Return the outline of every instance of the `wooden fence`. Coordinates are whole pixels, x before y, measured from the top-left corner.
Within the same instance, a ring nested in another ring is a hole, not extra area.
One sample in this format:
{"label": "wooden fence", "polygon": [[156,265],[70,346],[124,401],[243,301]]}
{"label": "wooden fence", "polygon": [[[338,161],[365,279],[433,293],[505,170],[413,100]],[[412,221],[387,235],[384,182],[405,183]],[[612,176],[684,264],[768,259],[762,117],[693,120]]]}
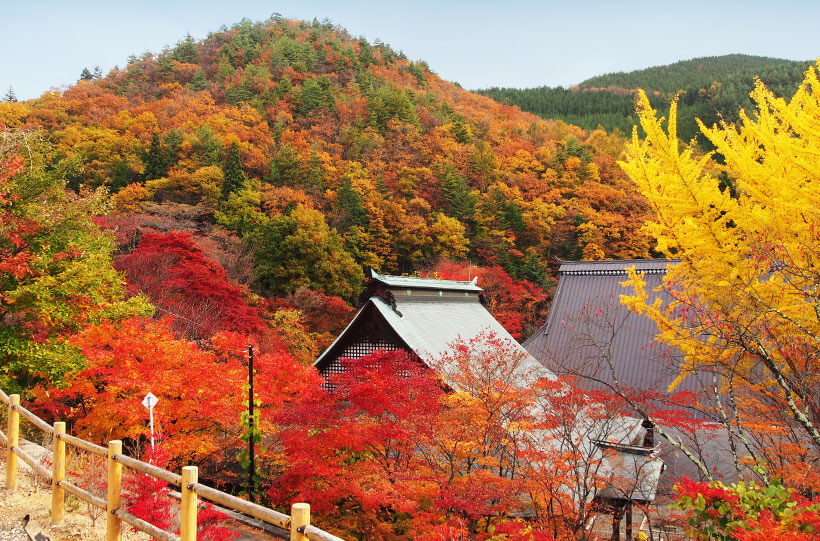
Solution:
{"label": "wooden fence", "polygon": [[[64,422],[55,422],[53,427],[20,405],[20,395],[7,395],[0,389],[0,400],[8,405],[7,433],[0,432],[0,441],[7,446],[6,465],[6,488],[11,491],[17,490],[18,458],[24,461],[41,477],[51,481],[51,520],[53,525],[62,524],[65,513],[65,492],[106,512],[106,541],[121,541],[122,521],[160,541],[196,541],[197,528],[198,498],[202,498],[267,523],[290,531],[290,541],[339,541],[343,540],[310,524],[310,508],[308,503],[296,503],[292,505],[290,516],[219,491],[198,482],[198,468],[194,466],[182,467],[182,476],[122,454],[122,442],[118,440],[109,441],[106,448],[66,434]],[[174,535],[127,512],[121,505],[123,466],[164,481],[181,488],[180,523],[180,536]],[[107,499],[102,499],[66,480],[66,444],[107,459]],[[19,431],[20,415],[28,420],[37,428],[53,436],[53,457],[51,472],[19,447]]]}

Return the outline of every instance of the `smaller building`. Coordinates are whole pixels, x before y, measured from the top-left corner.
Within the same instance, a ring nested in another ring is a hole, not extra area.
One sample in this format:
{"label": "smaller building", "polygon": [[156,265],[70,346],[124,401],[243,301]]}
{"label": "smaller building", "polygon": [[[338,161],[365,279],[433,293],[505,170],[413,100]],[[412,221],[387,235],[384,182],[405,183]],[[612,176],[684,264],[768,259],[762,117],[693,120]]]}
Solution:
{"label": "smaller building", "polygon": [[[555,378],[554,374],[523,347],[504,329],[486,308],[482,290],[475,281],[459,281],[383,275],[371,270],[371,277],[366,283],[354,318],[331,345],[319,356],[314,365],[325,378],[345,370],[341,359],[363,357],[378,350],[404,350],[415,354],[421,362],[447,373],[449,368],[438,363],[452,350],[452,345],[459,340],[468,341],[484,333],[491,332],[521,354],[523,365],[521,385],[529,385],[529,378]],[[646,440],[640,418],[622,418],[597,431],[582,423],[581,430],[607,438],[607,441],[585,439],[580,445],[605,458],[601,467],[610,482],[596,503],[600,511],[617,515],[617,520],[630,509],[633,501],[643,502],[653,501],[663,462],[654,455],[655,450],[629,444]],[[552,441],[551,445],[561,446],[559,439],[541,435],[544,441]]]}
{"label": "smaller building", "polygon": [[[695,450],[699,458],[720,474],[726,483],[737,479],[730,442],[721,425],[712,422],[701,407],[712,399],[713,374],[701,370],[686,377],[671,394],[668,387],[680,375],[683,356],[680,351],[656,340],[659,328],[648,316],[636,314],[620,302],[620,296],[633,292],[620,284],[628,279],[627,270],[632,267],[643,274],[650,303],[659,298],[665,306],[673,299],[668,291],[660,287],[668,270],[678,261],[665,259],[636,259],[613,261],[561,261],[557,289],[545,324],[522,345],[557,376],[574,378],[577,386],[583,389],[609,392],[616,388],[629,392],[649,393],[656,398],[647,402],[659,410],[681,410],[680,403],[674,396],[699,398],[693,407],[685,409],[686,416],[701,424],[702,428],[692,433],[675,427],[663,427],[665,431]],[[659,494],[670,497],[674,480],[686,475],[698,479],[699,471],[684,454],[661,438],[659,455],[667,467],[660,479]],[[633,500],[643,499],[634,495]]]}

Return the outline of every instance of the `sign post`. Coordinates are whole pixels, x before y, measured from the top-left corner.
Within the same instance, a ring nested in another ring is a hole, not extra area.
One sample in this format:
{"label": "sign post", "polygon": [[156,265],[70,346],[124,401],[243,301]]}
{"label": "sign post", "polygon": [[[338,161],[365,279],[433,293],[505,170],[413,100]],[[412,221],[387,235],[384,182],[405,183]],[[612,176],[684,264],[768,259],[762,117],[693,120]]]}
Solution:
{"label": "sign post", "polygon": [[150,426],[150,431],[151,435],[150,440],[152,452],[154,451],[154,423],[153,410],[159,399],[150,392],[143,398],[142,405],[149,410]]}

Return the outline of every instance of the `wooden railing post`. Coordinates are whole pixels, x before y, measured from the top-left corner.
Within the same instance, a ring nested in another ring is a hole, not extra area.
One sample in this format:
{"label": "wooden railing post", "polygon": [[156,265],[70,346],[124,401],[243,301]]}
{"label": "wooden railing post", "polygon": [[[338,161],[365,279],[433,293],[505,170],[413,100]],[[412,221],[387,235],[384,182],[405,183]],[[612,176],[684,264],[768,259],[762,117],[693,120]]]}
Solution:
{"label": "wooden railing post", "polygon": [[20,394],[14,394],[9,396],[7,435],[7,449],[6,472],[6,488],[11,491],[17,490],[17,473],[18,469],[17,456],[12,449],[19,445],[19,413],[13,408],[20,404]]}
{"label": "wooden railing post", "polygon": [[65,442],[59,436],[65,433],[65,422],[54,422],[53,445],[52,488],[52,514],[51,521],[53,525],[59,525],[63,523],[65,513],[64,504],[64,489],[58,484],[65,479],[66,454],[66,449]]}
{"label": "wooden railing post", "polygon": [[107,464],[107,488],[106,541],[121,541],[121,520],[113,513],[121,506],[122,465],[113,459],[114,456],[122,453],[122,442],[119,440],[113,440],[108,443]]}
{"label": "wooden railing post", "polygon": [[192,489],[194,484],[198,483],[198,468],[195,466],[187,466],[182,468],[181,493],[180,535],[180,541],[196,541],[197,535],[197,517],[198,499],[197,495]]}
{"label": "wooden railing post", "polygon": [[291,520],[291,530],[290,541],[308,541],[308,537],[298,531],[298,528],[308,526],[310,523],[310,505],[306,503],[296,503],[292,505]]}

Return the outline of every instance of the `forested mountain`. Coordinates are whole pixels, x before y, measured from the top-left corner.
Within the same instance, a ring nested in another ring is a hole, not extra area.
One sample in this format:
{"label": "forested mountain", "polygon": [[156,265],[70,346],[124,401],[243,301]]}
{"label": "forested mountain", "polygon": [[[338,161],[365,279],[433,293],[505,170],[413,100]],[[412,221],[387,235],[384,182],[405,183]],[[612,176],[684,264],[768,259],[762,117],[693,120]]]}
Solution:
{"label": "forested mountain", "polygon": [[[284,510],[295,500],[309,500],[319,525],[349,539],[587,539],[592,499],[600,487],[622,487],[631,495],[645,483],[622,485],[602,459],[585,441],[623,441],[625,421],[640,401],[655,401],[656,389],[618,391],[621,396],[580,393],[569,380],[535,377],[508,341],[486,333],[453,344],[444,382],[403,351],[374,351],[327,381],[310,364],[350,320],[366,269],[452,279],[478,278],[490,310],[513,336],[523,339],[543,322],[555,256],[572,260],[650,256],[648,235],[641,231],[653,212],[672,212],[674,221],[648,227],[659,249],[677,249],[700,272],[670,286],[688,303],[661,317],[637,288],[631,307],[652,313],[667,336],[701,318],[714,341],[697,332],[683,345],[711,370],[727,362],[727,380],[754,389],[714,415],[733,422],[746,450],[754,433],[773,479],[786,472],[801,500],[766,504],[807,516],[806,531],[816,523],[816,506],[802,495],[817,493],[816,460],[779,414],[788,410],[809,420],[813,382],[779,388],[746,376],[754,365],[724,348],[739,344],[773,348],[769,366],[784,360],[788,376],[817,373],[804,360],[815,359],[816,314],[803,292],[816,290],[816,231],[806,213],[815,207],[813,182],[820,86],[811,70],[798,100],[767,120],[739,152],[743,163],[719,164],[680,152],[643,101],[641,119],[653,142],[626,145],[623,136],[546,120],[439,79],[424,62],[413,62],[383,43],[357,39],[330,23],[289,21],[276,17],[257,23],[245,20],[197,42],[189,36],[156,55],[148,53],[107,74],[85,69],[76,85],[24,102],[0,101],[0,390],[23,393],[27,406],[49,421],[66,420],[73,434],[99,443],[120,438],[129,452],[160,466],[198,465],[200,479]],[[161,486],[124,482],[123,507],[137,517],[173,523],[176,513]],[[688,90],[681,102],[690,112],[724,103],[749,81],[735,75]],[[708,407],[690,395],[670,404],[675,410],[641,415],[693,433],[702,429],[684,410]],[[631,108],[632,88],[580,89],[543,92],[543,96],[620,99]],[[582,322],[617,332],[609,300],[580,314]],[[156,453],[141,400],[149,390],[158,398]],[[253,348],[255,418],[247,417],[249,345]],[[715,177],[721,172],[752,196],[736,199]],[[566,355],[583,355],[593,345],[581,334]],[[803,528],[777,522],[767,540]],[[690,482],[679,507],[703,499]],[[692,177],[702,183],[705,198],[690,198]],[[742,139],[714,130],[714,144]],[[726,311],[712,313],[702,299],[716,299]],[[780,283],[767,278],[788,259]],[[258,442],[255,463],[248,459],[248,442]],[[701,262],[714,256],[722,263],[703,271]],[[764,209],[774,201],[776,229]],[[788,87],[789,70],[772,72]],[[671,92],[656,90],[653,100],[664,101]],[[772,103],[761,89],[758,103]]]}
{"label": "forested mountain", "polygon": [[[282,296],[304,286],[353,300],[368,266],[387,273],[414,273],[447,259],[503,268],[512,278],[548,288],[550,259],[646,256],[648,243],[638,231],[647,210],[615,164],[623,142],[617,137],[544,120],[442,81],[422,62],[412,62],[383,43],[369,44],[330,24],[298,22],[275,18],[263,23],[242,22],[197,43],[189,36],[157,55],[145,54],[103,77],[85,70],[75,86],[31,101],[0,104],[0,121],[9,127],[41,132],[51,145],[47,160],[65,172],[69,185],[77,191],[106,186],[113,195],[114,213],[103,222],[117,229],[123,254],[135,248],[140,232],[184,230],[245,255],[244,264],[226,267],[230,274],[263,296]],[[221,254],[225,262],[238,258]]]}
{"label": "forested mountain", "polygon": [[[289,21],[277,17],[261,23],[243,21],[197,42],[189,36],[156,55],[148,53],[107,74],[84,69],[76,86],[26,102],[0,101],[0,380],[0,389],[22,393],[44,417],[69,421],[74,433],[102,444],[107,436],[129,440],[138,451],[148,435],[140,404],[148,386],[163,405],[160,423],[166,458],[176,465],[198,463],[202,477],[237,491],[251,424],[239,417],[245,406],[248,344],[254,344],[261,420],[253,425],[270,444],[256,462],[268,478],[266,501],[284,505],[292,485],[273,486],[285,463],[301,460],[276,441],[285,405],[306,400],[303,418],[320,418],[313,406],[334,407],[311,363],[349,321],[368,266],[390,274],[411,273],[455,279],[478,278],[491,311],[513,336],[524,338],[544,321],[554,258],[638,257],[649,254],[647,238],[640,232],[649,208],[615,162],[625,143],[620,137],[542,119],[441,80],[422,62],[413,62],[383,43],[368,43],[329,23]],[[413,491],[411,504],[391,500],[366,506],[402,512],[348,513],[359,499],[324,500],[323,514],[338,508],[355,523],[329,521],[336,531],[371,532],[361,519],[387,531],[422,531],[440,526],[438,510],[411,516],[417,501],[431,501],[426,480]],[[471,492],[487,485],[482,473],[453,481],[466,489],[457,501],[484,501]],[[333,430],[360,457],[370,440]],[[446,487],[440,499],[449,516],[454,504]],[[441,434],[461,425],[441,416]],[[346,475],[350,462],[340,453],[339,474]],[[471,506],[471,517],[496,512]],[[367,494],[393,495],[381,485]],[[430,394],[431,408],[443,397]],[[469,429],[477,437],[487,430]]]}
{"label": "forested mountain", "polygon": [[737,121],[739,108],[749,109],[751,105],[749,94],[753,88],[756,76],[778,96],[791,97],[802,80],[804,71],[813,63],[737,54],[721,56],[698,58],[626,73],[620,72],[593,77],[567,89],[560,87],[540,87],[527,89],[491,88],[478,91],[503,103],[513,104],[547,119],[559,119],[591,130],[601,126],[608,131],[619,130],[628,132],[636,122],[634,114],[634,98],[637,88],[643,88],[649,95],[653,107],[663,109],[675,95],[680,94],[680,105],[678,119],[681,137],[688,141],[698,133],[695,117],[711,126],[722,118],[730,122]]}

